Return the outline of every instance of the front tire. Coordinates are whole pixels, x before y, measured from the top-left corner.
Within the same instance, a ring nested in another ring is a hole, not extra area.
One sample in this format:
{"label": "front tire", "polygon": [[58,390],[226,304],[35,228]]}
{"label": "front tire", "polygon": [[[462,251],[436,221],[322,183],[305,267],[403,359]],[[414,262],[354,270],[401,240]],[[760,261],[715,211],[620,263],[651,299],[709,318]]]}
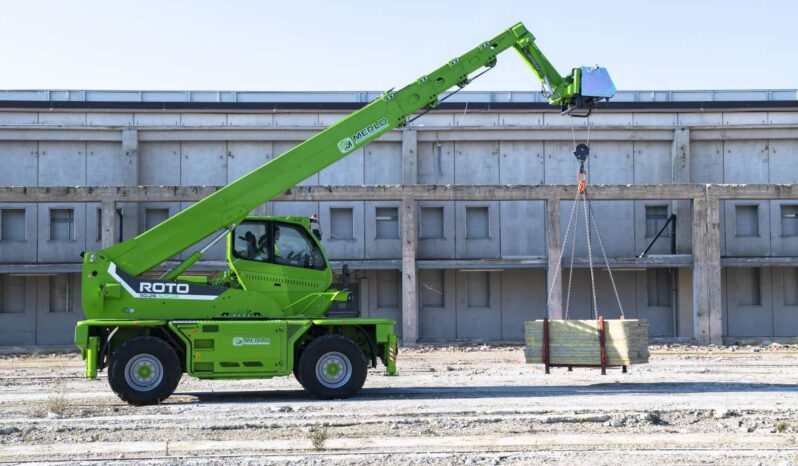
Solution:
{"label": "front tire", "polygon": [[126,342],[112,354],[109,365],[108,376],[109,383],[112,389],[123,401],[136,406],[157,404],[169,397],[175,390],[182,375],[182,371],[177,354],[173,348],[161,339],[153,337],[136,337]]}
{"label": "front tire", "polygon": [[304,350],[300,358],[298,372],[298,379],[308,393],[316,397],[324,399],[341,398],[348,398],[358,393],[364,384],[367,373],[367,365],[363,352],[359,346],[351,340],[342,336],[334,335],[326,335],[313,340]]}

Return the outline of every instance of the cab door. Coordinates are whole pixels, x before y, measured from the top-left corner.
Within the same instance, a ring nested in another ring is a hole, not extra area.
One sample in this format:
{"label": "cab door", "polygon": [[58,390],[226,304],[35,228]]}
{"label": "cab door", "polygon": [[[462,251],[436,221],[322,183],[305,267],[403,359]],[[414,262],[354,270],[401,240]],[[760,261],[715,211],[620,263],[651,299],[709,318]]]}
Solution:
{"label": "cab door", "polygon": [[284,307],[312,293],[328,290],[332,276],[325,257],[317,241],[302,224],[284,221],[268,220],[247,220],[236,228],[231,255],[231,262],[238,275],[240,283],[248,290],[267,293]]}

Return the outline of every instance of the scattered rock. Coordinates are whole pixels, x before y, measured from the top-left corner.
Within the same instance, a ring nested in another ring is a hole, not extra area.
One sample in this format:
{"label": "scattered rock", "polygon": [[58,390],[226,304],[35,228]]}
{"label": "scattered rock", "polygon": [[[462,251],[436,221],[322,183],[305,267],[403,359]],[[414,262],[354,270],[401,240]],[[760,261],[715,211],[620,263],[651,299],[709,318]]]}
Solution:
{"label": "scattered rock", "polygon": [[59,414],[51,411],[48,411],[46,417],[49,419],[61,419],[62,417],[63,416]]}
{"label": "scattered rock", "polygon": [[13,426],[8,426],[10,427],[0,427],[0,435],[10,435],[21,431],[18,428]]}
{"label": "scattered rock", "polygon": [[610,415],[605,415],[555,415],[551,416],[546,416],[541,419],[541,422],[546,424],[557,423],[567,423],[590,422],[606,422],[610,420]]}
{"label": "scattered rock", "polygon": [[610,427],[618,428],[619,427],[623,427],[624,423],[624,421],[620,419],[612,419],[606,424]]}
{"label": "scattered rock", "polygon": [[713,410],[713,417],[717,419],[724,419],[735,415],[737,414],[733,411],[726,408],[718,408]]}

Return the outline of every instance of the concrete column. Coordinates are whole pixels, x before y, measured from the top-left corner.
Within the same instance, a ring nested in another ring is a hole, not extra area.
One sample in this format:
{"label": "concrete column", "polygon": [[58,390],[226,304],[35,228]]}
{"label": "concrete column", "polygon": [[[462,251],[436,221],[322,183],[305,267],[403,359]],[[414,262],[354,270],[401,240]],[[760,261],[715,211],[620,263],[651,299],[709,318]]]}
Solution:
{"label": "concrete column", "polygon": [[720,202],[718,198],[713,196],[709,190],[706,221],[707,225],[707,234],[706,238],[708,250],[707,255],[707,275],[708,301],[709,329],[710,343],[715,344],[723,344],[723,338],[722,295],[721,280],[720,230]]}
{"label": "concrete column", "polygon": [[[674,137],[672,145],[672,179],[673,183],[690,183],[690,132],[689,128],[679,128],[674,131]],[[676,253],[685,254],[690,252],[692,217],[690,212],[691,206],[691,201],[675,201],[673,212],[677,215],[676,230]]]}
{"label": "concrete column", "polygon": [[695,198],[692,206],[693,216],[693,255],[694,259],[692,287],[693,306],[693,336],[698,343],[709,344],[709,330],[707,273],[708,267],[707,262],[708,258],[706,235],[706,225],[707,205],[706,198]]}
{"label": "concrete column", "polygon": [[112,200],[107,201],[103,201],[101,208],[101,247],[106,248],[111,246],[114,244],[117,237],[116,224],[116,202]]}
{"label": "concrete column", "polygon": [[719,200],[708,194],[706,198],[693,200],[693,252],[694,258],[693,281],[693,314],[694,336],[699,343],[721,344],[723,333],[721,298],[720,234],[719,215]]}
{"label": "concrete column", "polygon": [[546,201],[546,239],[548,266],[547,271],[547,290],[549,300],[547,304],[548,312],[548,317],[552,319],[563,319],[562,300],[562,270],[558,266],[558,262],[560,258],[561,247],[560,218],[560,200],[555,198],[551,198]]}
{"label": "concrete column", "polygon": [[[137,129],[122,129],[122,146],[125,166],[124,185],[135,186],[141,185],[141,178],[138,133]],[[135,236],[139,233],[139,205],[136,203],[121,203],[119,207],[122,211],[122,229],[125,239]],[[114,240],[119,236],[115,233]]]}
{"label": "concrete column", "polygon": [[402,184],[417,184],[417,144],[417,131],[412,128],[406,128],[402,130]]}
{"label": "concrete column", "polygon": [[402,319],[403,345],[408,346],[415,345],[418,338],[418,312],[416,271],[416,249],[417,241],[416,228],[417,220],[416,203],[414,199],[402,199],[401,211],[402,269]]}

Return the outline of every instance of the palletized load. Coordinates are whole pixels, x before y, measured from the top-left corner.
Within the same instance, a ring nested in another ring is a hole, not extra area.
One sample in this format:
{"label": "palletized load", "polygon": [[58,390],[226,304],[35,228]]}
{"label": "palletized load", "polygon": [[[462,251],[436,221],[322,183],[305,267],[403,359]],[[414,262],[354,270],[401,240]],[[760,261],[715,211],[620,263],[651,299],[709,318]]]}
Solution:
{"label": "palletized load", "polygon": [[[538,320],[525,322],[525,354],[527,363],[539,363],[548,366],[563,366],[572,367],[585,366],[608,367],[647,363],[649,358],[648,345],[648,324],[646,320],[631,319],[605,320],[601,318],[593,320]],[[600,331],[603,325],[603,337]]]}

